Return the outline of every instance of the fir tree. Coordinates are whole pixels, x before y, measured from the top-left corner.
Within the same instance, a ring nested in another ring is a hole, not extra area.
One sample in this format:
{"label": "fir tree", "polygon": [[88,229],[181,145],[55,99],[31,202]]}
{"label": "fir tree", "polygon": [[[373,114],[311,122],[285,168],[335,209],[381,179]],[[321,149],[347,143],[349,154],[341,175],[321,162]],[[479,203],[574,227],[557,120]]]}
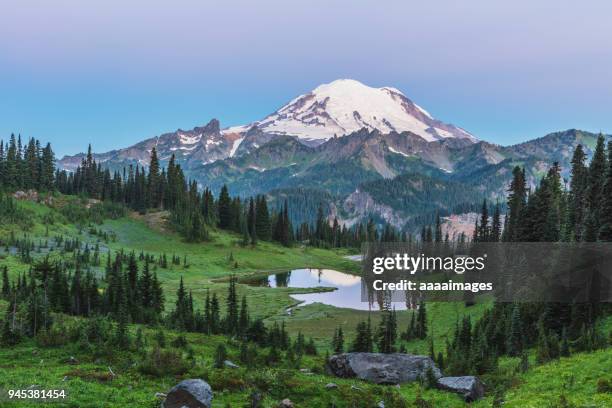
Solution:
{"label": "fir tree", "polygon": [[248,212],[247,216],[248,232],[251,238],[251,244],[256,246],[257,240],[256,223],[256,219],[255,204],[253,198],[250,198]]}
{"label": "fir tree", "polygon": [[420,302],[418,309],[415,334],[417,338],[425,339],[427,335],[427,318],[426,307],[424,302]]}
{"label": "fir tree", "polygon": [[265,241],[271,239],[271,228],[270,217],[265,196],[261,194],[256,200],[255,230],[259,239]]}
{"label": "fir tree", "polygon": [[218,211],[219,227],[223,229],[228,229],[232,226],[231,201],[228,191],[227,187],[228,186],[224,185],[221,190],[218,202]]}
{"label": "fir tree", "polygon": [[571,175],[568,212],[568,230],[570,234],[570,239],[578,241],[581,241],[584,227],[584,215],[586,201],[585,200],[588,172],[585,162],[586,157],[582,145],[578,144],[575,150],[571,162]]}
{"label": "fir tree", "polygon": [[367,322],[363,321],[357,324],[356,331],[356,336],[351,347],[351,352],[372,352],[372,338],[371,331],[368,326]]}
{"label": "fir tree", "polygon": [[502,228],[501,222],[501,218],[499,202],[498,204],[497,202],[493,214],[491,230],[490,234],[489,241],[496,242],[500,241]]}
{"label": "fir tree", "polygon": [[237,278],[232,274],[229,279],[228,293],[226,300],[226,315],[225,322],[226,333],[231,334],[238,334],[239,330],[239,320],[238,299],[236,290],[236,286]]}
{"label": "fir tree", "polygon": [[605,184],[604,185],[602,195],[603,195],[601,204],[600,215],[599,241],[612,242],[612,141],[609,141],[607,146],[608,152],[608,165]]}
{"label": "fir tree", "polygon": [[240,312],[238,323],[238,329],[240,335],[244,335],[249,327],[249,315],[246,295],[243,295],[241,303]]}
{"label": "fir tree", "polygon": [[518,304],[516,304],[513,309],[512,314],[510,326],[510,331],[508,334],[508,342],[507,346],[508,354],[512,356],[518,356],[522,353],[523,349],[523,336],[522,323],[520,309]]}
{"label": "fir tree", "polygon": [[520,236],[520,218],[526,203],[526,183],[524,170],[517,166],[513,169],[513,179],[510,185],[509,191],[508,202],[507,227],[504,231],[504,241],[510,241],[508,242],[518,241]]}
{"label": "fir tree", "polygon": [[10,286],[10,282],[8,276],[8,268],[9,267],[5,266],[2,269],[2,297],[6,299],[9,297],[11,288]]}
{"label": "fir tree", "polygon": [[334,352],[334,353],[338,354],[343,353],[344,349],[344,337],[343,332],[341,327],[340,327],[334,332],[334,336],[332,342],[332,348]]}
{"label": "fir tree", "polygon": [[381,320],[376,334],[378,349],[380,353],[393,353],[395,350],[395,343],[397,335],[397,321],[395,311],[385,308],[381,313]]}
{"label": "fir tree", "polygon": [[216,293],[213,293],[211,301],[210,312],[210,319],[208,324],[209,326],[210,333],[214,334],[218,334],[220,331],[220,307],[218,299]]}
{"label": "fir tree", "polygon": [[224,368],[225,364],[225,362],[227,359],[227,352],[225,347],[223,344],[219,344],[216,349],[215,354],[214,363],[214,367],[219,369]]}
{"label": "fir tree", "polygon": [[607,170],[603,135],[599,135],[591,162],[588,169],[588,175],[586,193],[586,198],[587,212],[584,241],[593,242],[597,240],[598,231],[601,225],[600,218],[601,214],[599,208],[602,201],[603,188],[605,184]]}

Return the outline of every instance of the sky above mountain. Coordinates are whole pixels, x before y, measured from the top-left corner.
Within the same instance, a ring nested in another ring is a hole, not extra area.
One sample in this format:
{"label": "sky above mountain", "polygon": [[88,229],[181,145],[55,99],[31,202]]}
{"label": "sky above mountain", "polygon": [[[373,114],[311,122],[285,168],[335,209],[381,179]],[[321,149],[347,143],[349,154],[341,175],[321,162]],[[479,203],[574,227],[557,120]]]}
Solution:
{"label": "sky above mountain", "polygon": [[7,139],[11,132],[51,141],[59,155],[82,151],[90,141],[97,151],[105,151],[179,128],[190,128],[218,117],[223,127],[248,123],[261,119],[295,97],[338,78],[353,78],[373,87],[394,86],[437,118],[464,128],[479,138],[502,144],[516,143],[557,130],[575,127],[593,131],[612,131],[612,48],[611,3],[605,0],[584,2],[556,0],[493,2],[487,0],[418,2],[408,1],[229,1],[217,2],[185,1],[173,3],[159,1],[107,2],[56,1],[50,2],[23,0],[0,2],[0,138]]}

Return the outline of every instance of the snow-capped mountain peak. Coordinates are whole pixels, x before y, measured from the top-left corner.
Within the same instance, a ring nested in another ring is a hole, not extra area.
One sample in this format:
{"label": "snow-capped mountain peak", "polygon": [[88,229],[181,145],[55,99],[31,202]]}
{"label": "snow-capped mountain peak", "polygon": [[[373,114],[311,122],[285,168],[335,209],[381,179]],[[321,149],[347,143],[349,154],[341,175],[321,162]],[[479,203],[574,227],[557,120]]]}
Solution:
{"label": "snow-capped mountain peak", "polygon": [[383,133],[410,131],[429,141],[447,138],[462,138],[477,141],[472,135],[462,129],[436,120],[425,110],[413,102],[397,89],[391,87],[373,88],[353,79],[340,79],[327,84],[320,85],[312,91],[294,99],[269,116],[253,124],[266,133],[296,136],[302,139],[317,140],[323,141],[335,136],[342,136],[362,129],[377,130]]}

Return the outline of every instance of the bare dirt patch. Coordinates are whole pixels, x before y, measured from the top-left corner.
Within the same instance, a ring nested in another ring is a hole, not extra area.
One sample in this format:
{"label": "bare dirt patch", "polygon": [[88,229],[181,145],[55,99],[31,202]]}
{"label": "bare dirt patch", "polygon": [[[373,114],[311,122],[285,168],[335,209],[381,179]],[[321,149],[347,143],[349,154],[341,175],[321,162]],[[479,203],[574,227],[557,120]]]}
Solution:
{"label": "bare dirt patch", "polygon": [[164,233],[169,232],[169,228],[168,221],[170,215],[169,211],[157,211],[155,212],[149,212],[145,214],[140,214],[136,212],[131,213],[130,216],[132,218],[144,221],[147,226],[152,229]]}

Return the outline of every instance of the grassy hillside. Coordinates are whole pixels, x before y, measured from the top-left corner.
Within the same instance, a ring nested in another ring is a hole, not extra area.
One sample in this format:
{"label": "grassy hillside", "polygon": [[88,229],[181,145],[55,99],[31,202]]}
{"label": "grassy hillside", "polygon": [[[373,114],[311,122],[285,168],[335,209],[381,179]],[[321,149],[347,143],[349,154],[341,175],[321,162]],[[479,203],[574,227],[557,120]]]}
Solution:
{"label": "grassy hillside", "polygon": [[[262,407],[274,407],[282,398],[289,398],[299,407],[372,407],[385,400],[385,407],[463,407],[467,405],[456,395],[426,388],[419,384],[405,384],[400,387],[376,386],[359,381],[333,378],[323,373],[324,356],[336,327],[342,327],[346,335],[346,346],[352,341],[356,324],[369,316],[366,312],[315,304],[294,308],[290,316],[285,309],[296,303],[289,295],[304,289],[256,287],[238,284],[239,295],[246,294],[253,317],[265,317],[267,324],[284,322],[291,336],[300,332],[314,339],[319,351],[317,356],[305,356],[293,366],[284,361],[269,369],[261,362],[270,351],[262,348],[252,351],[258,356],[254,368],[224,369],[212,368],[218,344],[226,344],[229,360],[240,361],[240,344],[224,337],[191,333],[185,334],[186,344],[172,345],[180,334],[169,330],[164,341],[177,353],[159,364],[166,370],[153,375],[142,368],[155,350],[158,329],[130,325],[131,338],[135,338],[139,327],[143,330],[144,346],[121,350],[104,343],[93,345],[72,337],[79,326],[88,320],[58,315],[54,325],[57,329],[53,344],[45,344],[39,340],[27,339],[15,346],[0,348],[0,390],[36,388],[41,389],[67,389],[69,400],[54,406],[89,407],[159,406],[160,399],[155,393],[166,392],[181,379],[198,377],[209,381],[215,392],[214,407],[243,407],[256,389],[263,395]],[[155,268],[166,294],[166,311],[174,308],[175,293],[182,275],[188,289],[192,289],[196,307],[201,307],[207,289],[217,292],[224,300],[229,274],[244,276],[306,267],[327,268],[356,273],[358,264],[345,259],[346,252],[299,247],[286,248],[270,243],[260,243],[255,247],[242,247],[238,235],[212,231],[210,243],[188,244],[167,228],[164,212],[145,215],[127,214],[115,219],[105,219],[100,223],[90,222],[96,203],[58,195],[52,207],[27,201],[19,202],[23,221],[0,224],[0,239],[6,241],[12,232],[19,239],[25,234],[35,245],[32,257],[70,258],[70,254],[37,247],[57,236],[77,238],[91,246],[100,245],[102,264],[94,270],[102,277],[107,252],[122,251],[181,257],[181,264]],[[587,354],[576,354],[542,366],[535,366],[535,356],[530,356],[532,367],[525,373],[518,371],[519,359],[501,358],[498,371],[483,378],[489,392],[484,399],[471,405],[475,408],[492,406],[500,391],[504,391],[505,407],[612,406],[612,394],[606,390],[604,380],[611,381],[612,349]],[[429,303],[427,308],[430,331],[437,352],[450,339],[456,323],[467,313],[475,320],[487,309],[487,303],[466,308],[462,303]],[[0,266],[8,266],[11,279],[28,270],[30,266],[21,260],[19,254],[2,248],[0,252]],[[428,354],[429,340],[403,342],[408,352]],[[0,393],[0,405],[8,407],[41,406],[35,402],[8,402]],[[412,312],[398,312],[399,332],[406,329]],[[76,217],[73,211],[84,211],[91,206],[88,217]],[[373,311],[370,315],[373,325],[378,323],[379,314]],[[0,300],[0,315],[4,315],[7,303]],[[325,385],[331,382],[338,384],[338,389],[326,389]],[[612,327],[612,319],[606,322],[607,333]]]}

